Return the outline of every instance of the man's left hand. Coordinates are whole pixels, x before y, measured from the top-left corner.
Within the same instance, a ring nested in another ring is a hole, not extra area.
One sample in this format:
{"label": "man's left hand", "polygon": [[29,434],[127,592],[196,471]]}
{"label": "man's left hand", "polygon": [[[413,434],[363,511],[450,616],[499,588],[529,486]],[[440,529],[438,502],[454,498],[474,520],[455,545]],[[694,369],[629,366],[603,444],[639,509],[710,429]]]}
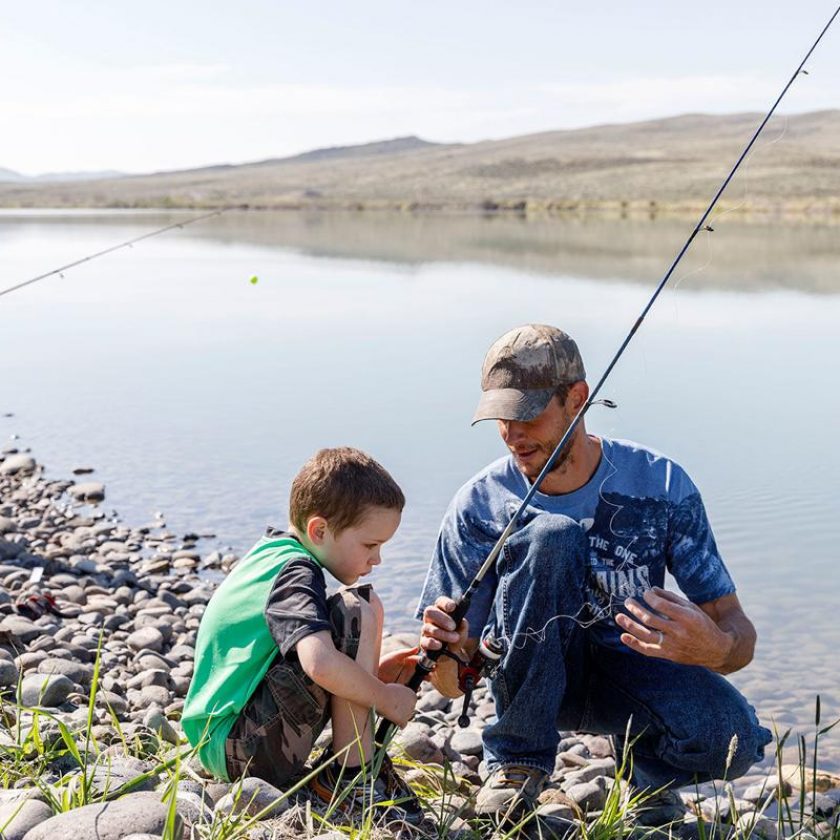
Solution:
{"label": "man's left hand", "polygon": [[625,614],[618,614],[615,619],[616,623],[624,632],[620,637],[622,642],[633,650],[646,656],[665,659],[681,664],[702,666],[717,670],[728,658],[735,640],[733,636],[719,628],[709,615],[696,605],[674,593],[657,586],[643,594],[645,605],[630,597],[625,603],[627,610],[637,621]]}

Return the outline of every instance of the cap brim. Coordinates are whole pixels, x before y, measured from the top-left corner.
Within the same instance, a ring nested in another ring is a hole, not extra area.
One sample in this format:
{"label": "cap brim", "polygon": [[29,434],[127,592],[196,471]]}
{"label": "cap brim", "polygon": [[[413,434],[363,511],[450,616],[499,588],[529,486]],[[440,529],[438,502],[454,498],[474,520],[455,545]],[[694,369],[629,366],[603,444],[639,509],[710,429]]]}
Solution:
{"label": "cap brim", "polygon": [[528,421],[538,416],[548,405],[555,392],[554,388],[533,390],[505,389],[491,389],[483,392],[471,424],[472,425],[483,420],[492,419]]}

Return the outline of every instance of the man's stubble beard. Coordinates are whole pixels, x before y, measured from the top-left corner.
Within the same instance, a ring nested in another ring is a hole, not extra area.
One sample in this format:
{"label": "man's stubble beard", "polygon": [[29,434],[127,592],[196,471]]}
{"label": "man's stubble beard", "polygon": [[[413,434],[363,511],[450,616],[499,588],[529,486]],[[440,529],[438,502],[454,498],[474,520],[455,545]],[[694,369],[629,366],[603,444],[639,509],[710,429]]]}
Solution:
{"label": "man's stubble beard", "polygon": [[[544,468],[552,454],[570,427],[572,420],[568,418],[562,432],[552,443],[546,446],[547,451],[544,459],[531,476],[520,467],[524,475],[532,482],[537,478]],[[572,447],[578,430],[576,429],[570,438],[566,443],[548,472],[548,474],[554,473],[562,469],[567,463],[571,454]]]}

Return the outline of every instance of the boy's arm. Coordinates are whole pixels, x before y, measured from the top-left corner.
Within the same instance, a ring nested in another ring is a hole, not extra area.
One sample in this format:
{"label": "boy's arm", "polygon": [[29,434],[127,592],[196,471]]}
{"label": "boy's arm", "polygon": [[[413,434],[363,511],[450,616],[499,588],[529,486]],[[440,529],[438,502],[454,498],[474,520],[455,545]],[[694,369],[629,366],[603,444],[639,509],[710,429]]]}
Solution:
{"label": "boy's arm", "polygon": [[398,683],[384,683],[359,665],[351,658],[337,650],[328,631],[320,631],[304,637],[296,645],[297,656],[303,670],[313,681],[332,695],[343,698],[362,707],[375,707],[380,714],[399,726],[404,726],[412,715],[418,696],[410,689]]}

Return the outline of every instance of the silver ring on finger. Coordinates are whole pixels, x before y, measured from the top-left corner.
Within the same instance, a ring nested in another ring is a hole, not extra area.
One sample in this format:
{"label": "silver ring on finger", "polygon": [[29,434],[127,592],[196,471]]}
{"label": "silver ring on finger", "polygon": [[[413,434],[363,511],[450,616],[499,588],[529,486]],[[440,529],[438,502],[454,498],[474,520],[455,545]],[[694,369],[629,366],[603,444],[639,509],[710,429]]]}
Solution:
{"label": "silver ring on finger", "polygon": [[664,640],[664,635],[663,631],[659,630],[658,633],[658,639],[657,644],[660,648],[663,644]]}

